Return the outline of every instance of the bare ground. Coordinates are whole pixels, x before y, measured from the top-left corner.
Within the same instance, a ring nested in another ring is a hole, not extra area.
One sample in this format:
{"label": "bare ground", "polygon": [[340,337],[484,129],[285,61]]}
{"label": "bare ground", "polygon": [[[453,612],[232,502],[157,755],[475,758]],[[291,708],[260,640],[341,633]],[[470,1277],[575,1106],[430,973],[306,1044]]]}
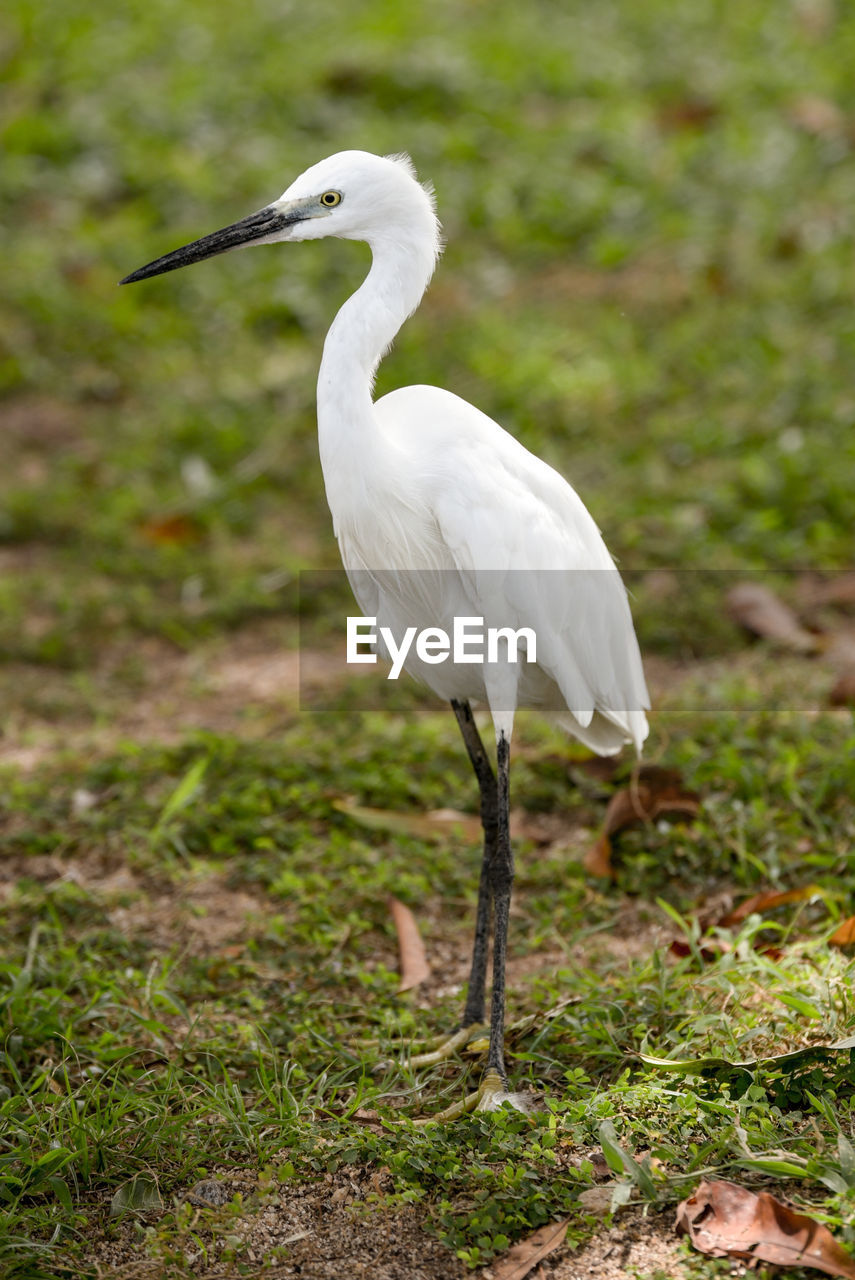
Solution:
{"label": "bare ground", "polygon": [[[473,1274],[425,1228],[423,1216],[415,1207],[394,1211],[372,1207],[366,1196],[384,1191],[383,1172],[356,1170],[344,1175],[328,1175],[320,1182],[269,1195],[256,1213],[229,1222],[229,1233],[244,1243],[243,1262],[265,1268],[262,1275],[290,1280],[455,1280],[474,1275],[480,1280],[493,1280],[501,1260]],[[685,1254],[673,1230],[673,1212],[653,1215],[630,1206],[609,1226],[602,1226],[581,1249],[564,1244],[529,1273],[534,1280],[658,1280],[683,1275]],[[116,1280],[159,1280],[165,1274],[162,1260],[140,1257],[140,1224],[126,1222],[112,1241],[99,1243],[93,1259],[103,1276]],[[187,1260],[201,1280],[225,1280],[237,1274],[227,1262],[217,1263],[215,1246],[206,1255],[198,1248],[189,1252]],[[253,1193],[253,1178],[240,1171],[218,1173],[219,1183],[229,1195]],[[187,1199],[196,1201],[192,1188]]]}

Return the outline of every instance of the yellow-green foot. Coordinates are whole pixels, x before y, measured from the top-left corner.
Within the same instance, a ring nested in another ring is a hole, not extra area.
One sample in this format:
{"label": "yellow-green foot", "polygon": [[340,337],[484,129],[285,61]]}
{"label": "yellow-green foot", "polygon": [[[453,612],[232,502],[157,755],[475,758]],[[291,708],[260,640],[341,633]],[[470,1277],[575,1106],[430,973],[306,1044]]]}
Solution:
{"label": "yellow-green foot", "polygon": [[483,1051],[488,1046],[484,1036],[489,1034],[489,1027],[482,1024],[471,1024],[460,1029],[453,1035],[441,1041],[436,1049],[431,1051],[407,1056],[406,1061],[411,1068],[421,1068],[437,1064],[451,1058],[457,1051],[467,1049],[477,1052]]}
{"label": "yellow-green foot", "polygon": [[421,1125],[432,1123],[446,1123],[457,1119],[470,1111],[490,1111],[497,1110],[505,1104],[509,1104],[515,1109],[528,1114],[534,1110],[538,1095],[531,1093],[512,1092],[508,1089],[507,1082],[496,1068],[491,1068],[486,1071],[478,1089],[457,1103],[432,1116],[418,1119],[414,1123]]}

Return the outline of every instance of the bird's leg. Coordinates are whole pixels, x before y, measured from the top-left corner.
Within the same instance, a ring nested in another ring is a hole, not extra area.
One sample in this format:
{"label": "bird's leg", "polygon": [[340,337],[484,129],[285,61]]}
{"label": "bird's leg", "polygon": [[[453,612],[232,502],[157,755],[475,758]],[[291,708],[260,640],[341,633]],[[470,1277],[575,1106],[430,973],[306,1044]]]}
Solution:
{"label": "bird's leg", "polygon": [[490,1106],[491,1102],[507,1092],[507,1080],[504,1061],[505,981],[510,902],[514,876],[514,862],[509,830],[510,814],[509,777],[510,767],[510,741],[503,731],[497,735],[497,834],[495,850],[489,866],[489,878],[494,910],[493,964],[489,1050],[485,1073],[481,1085],[479,1107]]}
{"label": "bird's leg", "polygon": [[460,1025],[454,1035],[441,1041],[433,1051],[410,1056],[410,1066],[421,1067],[444,1061],[476,1035],[485,1032],[485,995],[492,893],[490,879],[490,868],[495,856],[498,826],[496,778],[473,716],[469,702],[452,700],[451,704],[479,784],[481,817],[484,834],[484,846],[480,874],[475,933],[466,1005]]}
{"label": "bird's leg", "polygon": [[473,717],[469,701],[458,702],[453,700],[452,705],[480,788],[480,811],[484,835],[484,844],[479,885],[475,933],[467,998],[461,1028],[485,1022],[485,993],[492,892],[490,878],[490,870],[496,851],[498,828],[498,811],[496,778]]}
{"label": "bird's leg", "polygon": [[495,844],[488,865],[487,875],[494,908],[493,977],[491,1008],[490,1040],[486,1068],[478,1089],[456,1104],[420,1123],[449,1122],[472,1110],[493,1110],[507,1102],[521,1110],[528,1110],[531,1105],[527,1095],[509,1093],[504,1061],[505,978],[509,912],[514,870],[509,827],[509,787],[510,743],[504,731],[497,735],[497,823]]}

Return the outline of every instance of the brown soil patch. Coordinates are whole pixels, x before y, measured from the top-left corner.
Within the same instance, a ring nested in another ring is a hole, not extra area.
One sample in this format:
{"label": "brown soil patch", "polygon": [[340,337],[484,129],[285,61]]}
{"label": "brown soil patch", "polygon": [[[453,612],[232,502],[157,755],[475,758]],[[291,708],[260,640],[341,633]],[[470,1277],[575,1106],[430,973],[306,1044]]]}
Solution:
{"label": "brown soil patch", "polygon": [[[70,679],[66,672],[13,662],[0,669],[0,703],[7,709],[0,725],[0,763],[28,772],[58,754],[100,754],[109,752],[125,739],[174,743],[197,729],[259,738],[300,712],[301,656],[294,646],[293,624],[274,619],[198,646],[188,654],[154,637],[110,646],[83,685]],[[309,692],[319,684],[334,692],[355,676],[344,672],[341,653],[331,647],[311,652]],[[375,669],[366,666],[355,673],[367,679]]]}
{"label": "brown soil patch", "polygon": [[[6,710],[0,725],[0,763],[28,772],[57,755],[107,754],[125,739],[172,743],[199,729],[257,737],[268,734],[300,712],[301,668],[307,693],[337,691],[355,675],[344,671],[340,652],[332,646],[301,655],[296,651],[293,623],[273,618],[195,647],[190,654],[163,641],[150,638],[110,645],[83,683],[71,680],[67,672],[15,662],[0,669],[0,703]],[[714,680],[724,665],[720,662],[690,664],[654,658],[645,662],[653,704],[671,696],[683,683]],[[378,678],[374,667],[357,668],[355,676],[369,680]]]}
{"label": "brown soil patch", "polygon": [[576,1252],[561,1250],[553,1260],[550,1267],[544,1266],[544,1276],[556,1280],[651,1280],[655,1277],[678,1277],[684,1274],[686,1264],[682,1248],[674,1234],[672,1210],[662,1214],[645,1214],[640,1210],[626,1210],[619,1215],[611,1227],[604,1227]]}
{"label": "brown soil patch", "polygon": [[[466,1276],[491,1280],[495,1270],[489,1266],[474,1274],[431,1232],[423,1212],[414,1206],[392,1211],[372,1202],[392,1188],[385,1170],[354,1167],[325,1177],[312,1184],[259,1191],[255,1176],[244,1170],[217,1170],[215,1185],[206,1182],[175,1199],[199,1206],[189,1229],[184,1255],[189,1273],[203,1280],[230,1280],[259,1267],[258,1273],[282,1280],[461,1280]],[[685,1270],[685,1254],[674,1232],[672,1210],[661,1214],[629,1207],[578,1249],[565,1243],[531,1272],[532,1280],[651,1280],[657,1276],[679,1277]],[[160,1280],[165,1270],[155,1246],[157,1217],[148,1215],[149,1244],[142,1257],[137,1223],[127,1220],[119,1225],[112,1239],[98,1241],[92,1257],[100,1275],[117,1280]],[[205,1203],[224,1204],[239,1192],[253,1211],[235,1218],[202,1208]],[[238,1258],[233,1262],[221,1260],[225,1235],[238,1244]]]}
{"label": "brown soil patch", "polygon": [[[214,1222],[228,1222],[228,1230],[205,1230],[213,1215],[197,1210],[186,1244],[185,1259],[190,1274],[206,1278],[261,1274],[275,1278],[298,1277],[302,1280],[462,1280],[468,1269],[424,1227],[424,1215],[412,1208],[394,1211],[374,1206],[370,1197],[383,1194],[389,1180],[382,1171],[354,1167],[345,1174],[328,1175],[315,1184],[275,1189],[256,1196],[256,1179],[245,1171],[222,1171],[216,1176],[228,1200],[239,1193],[246,1199],[252,1198],[254,1212],[234,1218],[213,1214]],[[156,1257],[156,1246],[141,1257],[138,1229],[131,1221],[121,1223],[113,1239],[98,1242],[93,1257],[101,1275],[120,1280],[159,1280],[165,1274],[163,1261]],[[238,1247],[238,1262],[220,1261],[226,1233]],[[185,1198],[194,1206],[200,1202],[189,1187]],[[146,1220],[156,1235],[156,1218],[149,1216]],[[204,1241],[207,1257],[197,1246]]]}
{"label": "brown soil patch", "polygon": [[0,763],[29,771],[57,754],[106,754],[124,740],[174,742],[199,729],[259,737],[296,713],[299,690],[299,662],[285,623],[265,623],[186,653],[152,638],[109,647],[83,687],[69,680],[67,673],[20,664],[8,664],[0,674],[0,695],[8,710],[0,736]]}
{"label": "brown soil patch", "polygon": [[179,940],[184,955],[217,955],[225,947],[242,952],[250,940],[263,931],[266,919],[283,905],[265,896],[256,896],[228,885],[226,876],[210,875],[186,879],[179,883],[152,886],[123,863],[117,864],[97,851],[88,856],[64,859],[59,855],[13,856],[0,859],[0,905],[14,900],[18,881],[26,879],[47,885],[63,882],[73,884],[84,890],[91,901],[102,905],[109,923],[128,938],[144,937],[157,949],[170,953]]}

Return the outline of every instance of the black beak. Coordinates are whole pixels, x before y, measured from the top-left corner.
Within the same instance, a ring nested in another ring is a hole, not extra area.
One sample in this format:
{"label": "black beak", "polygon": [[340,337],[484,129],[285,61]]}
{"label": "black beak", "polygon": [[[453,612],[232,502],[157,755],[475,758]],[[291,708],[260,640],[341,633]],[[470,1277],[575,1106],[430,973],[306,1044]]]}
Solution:
{"label": "black beak", "polygon": [[298,209],[271,205],[223,229],[214,232],[157,259],[130,274],[120,281],[121,285],[132,283],[186,266],[241,246],[264,241],[266,237],[278,232],[303,219],[305,215]]}

